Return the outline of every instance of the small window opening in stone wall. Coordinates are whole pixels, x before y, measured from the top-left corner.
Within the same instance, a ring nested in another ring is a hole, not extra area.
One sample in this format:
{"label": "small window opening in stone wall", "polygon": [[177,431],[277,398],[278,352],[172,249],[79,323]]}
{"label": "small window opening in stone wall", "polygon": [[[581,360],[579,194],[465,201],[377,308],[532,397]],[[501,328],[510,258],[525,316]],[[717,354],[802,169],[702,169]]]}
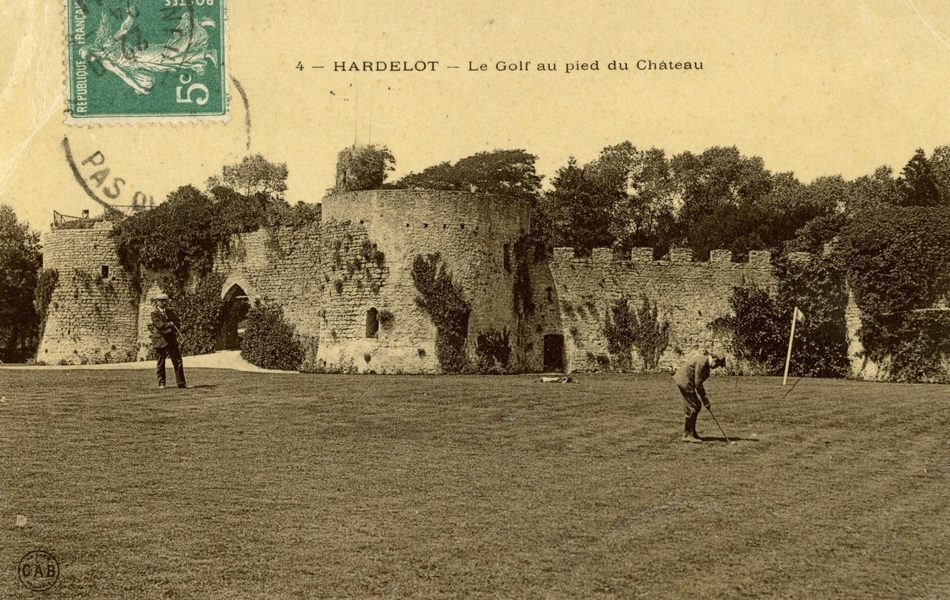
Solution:
{"label": "small window opening in stone wall", "polygon": [[366,314],[366,337],[369,338],[377,337],[379,328],[378,312],[376,308],[370,308]]}
{"label": "small window opening in stone wall", "polygon": [[504,269],[510,273],[511,270],[510,245],[511,244],[503,244],[503,259]]}
{"label": "small window opening in stone wall", "polygon": [[547,299],[548,303],[553,302],[553,290],[550,286],[546,288]]}
{"label": "small window opening in stone wall", "polygon": [[109,266],[107,265],[102,265],[101,268],[101,278],[106,279],[109,277]]}

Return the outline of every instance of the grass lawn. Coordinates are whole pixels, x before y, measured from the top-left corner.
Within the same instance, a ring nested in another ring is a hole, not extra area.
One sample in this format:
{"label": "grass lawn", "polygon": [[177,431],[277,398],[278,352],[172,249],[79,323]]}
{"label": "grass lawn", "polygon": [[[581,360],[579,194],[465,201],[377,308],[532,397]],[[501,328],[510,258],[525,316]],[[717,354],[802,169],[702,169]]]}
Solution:
{"label": "grass lawn", "polygon": [[[539,384],[536,377],[297,376],[190,370],[191,390],[157,390],[148,371],[0,371],[0,598],[190,599],[255,598],[684,598],[942,598],[950,596],[950,387],[803,379],[787,398],[778,378],[715,378],[707,385],[718,419],[739,444],[726,445],[706,411],[700,418],[699,434],[720,439],[697,445],[681,443],[678,394],[668,376],[579,376],[577,385]],[[19,558],[33,550],[48,550],[58,558],[61,576],[53,589],[43,593],[30,591],[16,580]]]}

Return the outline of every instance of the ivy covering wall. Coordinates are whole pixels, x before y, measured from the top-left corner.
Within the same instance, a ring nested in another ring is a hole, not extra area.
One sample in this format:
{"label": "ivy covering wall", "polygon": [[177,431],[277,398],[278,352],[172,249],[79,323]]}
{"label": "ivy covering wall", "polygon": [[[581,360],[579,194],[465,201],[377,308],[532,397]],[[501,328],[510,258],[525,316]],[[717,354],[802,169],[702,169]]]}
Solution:
{"label": "ivy covering wall", "polygon": [[443,371],[447,373],[459,373],[468,369],[468,360],[466,352],[466,344],[468,336],[468,323],[471,310],[470,304],[465,300],[459,285],[455,283],[438,253],[415,256],[411,273],[414,284],[419,293],[415,301],[418,306],[429,316],[436,328],[436,356]]}
{"label": "ivy covering wall", "polygon": [[629,300],[623,296],[612,303],[604,324],[604,334],[607,341],[611,364],[615,370],[626,371],[632,368],[632,350],[635,349],[641,360],[641,368],[645,371],[655,371],[662,354],[669,344],[669,322],[660,320],[656,303],[651,302],[646,295],[641,295],[639,307],[631,307]]}
{"label": "ivy covering wall", "polygon": [[888,207],[858,215],[842,229],[835,251],[839,266],[847,275],[847,280],[861,314],[860,339],[869,358],[885,367],[891,379],[897,381],[947,381],[945,362],[950,354],[950,311],[945,310],[950,292],[950,207]]}
{"label": "ivy covering wall", "polygon": [[790,333],[792,316],[796,306],[806,317],[797,323],[789,373],[795,376],[842,377],[848,374],[846,310],[847,296],[844,274],[831,257],[793,254],[777,258],[774,266],[778,283],[775,295],[754,285],[735,286],[729,303],[734,314],[714,320],[710,326],[722,334],[730,351],[741,363],[741,370],[754,374],[778,375],[783,372]]}

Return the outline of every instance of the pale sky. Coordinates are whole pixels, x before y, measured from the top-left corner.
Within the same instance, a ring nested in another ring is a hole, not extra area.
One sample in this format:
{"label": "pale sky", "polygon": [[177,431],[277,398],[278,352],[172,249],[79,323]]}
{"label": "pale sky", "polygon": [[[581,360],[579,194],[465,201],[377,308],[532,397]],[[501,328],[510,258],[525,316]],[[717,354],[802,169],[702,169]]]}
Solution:
{"label": "pale sky", "polygon": [[[572,154],[587,163],[605,146],[629,140],[639,148],[661,147],[669,154],[735,144],[744,154],[761,156],[772,172],[792,171],[804,182],[829,173],[854,178],[887,163],[899,171],[919,146],[927,151],[950,142],[950,10],[939,0],[882,0],[826,2],[799,0],[553,2],[546,0],[449,2],[414,0],[395,3],[364,0],[330,3],[278,0],[266,2],[229,1],[227,72],[241,84],[248,97],[251,126],[248,132],[244,107],[233,85],[231,119],[227,124],[76,126],[64,124],[64,2],[19,0],[0,7],[0,198],[36,229],[47,231],[54,210],[71,215],[102,212],[75,180],[64,159],[64,137],[79,161],[99,150],[111,175],[127,182],[117,204],[129,204],[136,190],[162,201],[168,192],[188,182],[203,188],[206,179],[250,152],[289,165],[288,200],[316,202],[332,184],[337,152],[355,141],[387,144],[398,161],[395,176],[495,148],[523,148],[539,157],[538,168],[547,182]],[[434,72],[393,73],[333,72],[333,61],[439,61]],[[637,71],[640,60],[702,61],[702,71]],[[496,62],[532,61],[527,71],[496,72]],[[598,61],[599,71],[564,72],[565,64]],[[610,60],[627,62],[630,71],[608,71]],[[537,72],[537,63],[557,63],[555,72]],[[468,63],[489,65],[486,72],[469,72]]]}

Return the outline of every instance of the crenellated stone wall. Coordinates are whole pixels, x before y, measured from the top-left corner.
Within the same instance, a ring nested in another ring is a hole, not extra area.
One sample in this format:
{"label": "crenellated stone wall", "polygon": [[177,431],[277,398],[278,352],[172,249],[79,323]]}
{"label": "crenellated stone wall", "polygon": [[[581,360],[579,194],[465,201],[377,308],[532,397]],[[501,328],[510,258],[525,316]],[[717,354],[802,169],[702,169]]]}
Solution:
{"label": "crenellated stone wall", "polygon": [[[693,262],[690,249],[675,248],[670,251],[669,260],[654,261],[652,248],[634,248],[627,259],[618,259],[611,249],[594,249],[590,258],[576,258],[573,248],[555,248],[549,263],[564,337],[566,371],[590,370],[597,368],[596,358],[608,356],[604,325],[610,306],[621,297],[626,297],[633,307],[639,307],[644,295],[658,306],[658,319],[670,322],[669,346],[660,359],[660,368],[670,368],[679,363],[684,355],[696,352],[725,351],[724,340],[718,339],[708,324],[731,313],[729,301],[735,286],[750,283],[774,291],[776,285],[768,252],[750,251],[748,263],[732,262],[731,251],[712,250],[709,262]],[[634,366],[641,364],[634,350]]]}

